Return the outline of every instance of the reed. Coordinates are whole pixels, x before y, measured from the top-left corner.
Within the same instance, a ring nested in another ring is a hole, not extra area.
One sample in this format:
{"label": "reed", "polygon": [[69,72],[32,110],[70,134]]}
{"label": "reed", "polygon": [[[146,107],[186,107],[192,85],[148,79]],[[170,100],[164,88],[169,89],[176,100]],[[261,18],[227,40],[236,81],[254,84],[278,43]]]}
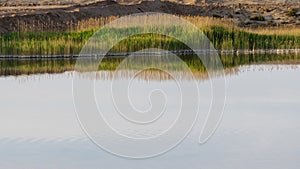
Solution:
{"label": "reed", "polygon": [[[50,30],[46,30],[38,23],[32,29],[32,25],[27,25],[20,21],[19,25],[20,29],[13,32],[0,35],[0,55],[74,55],[79,54],[81,49],[89,38],[93,35],[98,28],[118,18],[116,17],[108,17],[106,18],[93,18],[86,20],[79,21],[78,23],[69,23],[69,27],[66,31]],[[250,29],[240,28],[235,25],[234,21],[225,19],[191,16],[183,16],[181,17],[195,24],[198,28],[202,30],[211,41],[217,50],[234,50],[245,49],[249,50],[264,49],[293,49],[300,48],[300,28],[294,27],[268,28]],[[172,50],[189,49],[185,45],[175,39],[158,35],[150,34],[145,35],[140,35],[127,38],[112,48],[111,52],[130,52],[146,48],[160,48],[168,50]],[[104,36],[110,37],[119,32],[125,31],[121,28],[107,31]],[[174,34],[181,31],[180,27],[169,26],[168,30],[174,32]],[[137,28],[130,28],[129,31],[135,32]],[[187,38],[192,35],[187,32],[186,34]],[[29,30],[35,30],[34,32],[30,32]]]}
{"label": "reed", "polygon": [[12,33],[0,35],[0,54],[3,55],[52,55],[75,54],[79,53],[82,47],[89,37],[93,35],[94,31],[82,31],[80,32],[44,32],[40,33],[32,32]]}

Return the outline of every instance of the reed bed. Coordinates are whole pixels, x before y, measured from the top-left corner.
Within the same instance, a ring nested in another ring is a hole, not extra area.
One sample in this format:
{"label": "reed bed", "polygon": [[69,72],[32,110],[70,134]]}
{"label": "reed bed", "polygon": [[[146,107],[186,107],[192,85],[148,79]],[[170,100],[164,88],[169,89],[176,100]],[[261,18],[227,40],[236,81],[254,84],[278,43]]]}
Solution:
{"label": "reed bed", "polygon": [[[45,25],[44,23],[35,23],[34,26],[21,21],[19,23],[19,29],[14,32],[4,34],[0,34],[0,55],[74,55],[79,54],[81,49],[90,37],[102,26],[118,18],[116,17],[109,17],[105,18],[92,18],[74,23],[67,23],[68,27],[65,31],[53,30],[44,29]],[[290,27],[272,28],[246,29],[237,27],[233,20],[193,16],[180,16],[194,24],[203,31],[213,44],[217,50],[238,50],[277,49],[295,49],[300,48],[300,28],[295,27],[291,28]],[[130,52],[146,48],[160,48],[168,50],[183,50],[189,48],[177,40],[169,37],[151,34],[130,37],[117,44],[110,52]],[[107,31],[108,34],[104,35],[109,37],[115,33],[122,32],[122,27],[114,31]],[[174,27],[169,30],[176,32],[180,31],[180,27]],[[131,31],[135,32],[137,28],[132,28]],[[187,33],[186,38],[191,35]]]}
{"label": "reed bed", "polygon": [[3,55],[53,55],[74,54],[78,54],[88,38],[92,36],[94,32],[92,31],[83,31],[81,32],[44,32],[40,33],[30,32],[12,33],[0,35],[0,54]]}

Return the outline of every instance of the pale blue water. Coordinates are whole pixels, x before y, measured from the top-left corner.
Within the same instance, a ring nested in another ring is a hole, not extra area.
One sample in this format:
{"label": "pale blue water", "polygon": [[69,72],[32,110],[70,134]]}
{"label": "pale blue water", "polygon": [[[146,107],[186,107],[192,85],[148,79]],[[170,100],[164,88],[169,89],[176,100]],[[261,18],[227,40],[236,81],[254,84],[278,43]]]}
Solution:
{"label": "pale blue water", "polygon": [[[235,75],[227,75],[227,95],[226,106],[221,124],[212,138],[206,144],[202,145],[197,144],[200,127],[196,125],[191,133],[182,144],[166,154],[155,158],[140,160],[133,160],[117,157],[102,150],[86,137],[79,124],[74,109],[72,95],[72,77],[71,73],[51,75],[38,75],[15,77],[0,77],[0,169],[13,169],[51,169],[55,168],[70,169],[90,169],[94,168],[113,169],[119,168],[126,169],[163,169],[167,168],[178,169],[186,168],[193,169],[207,168],[212,169],[230,169],[234,168],[253,169],[299,169],[300,163],[300,66],[290,66],[258,65],[254,66],[241,67],[239,73]],[[200,82],[201,97],[206,98],[210,94],[206,92],[209,82]],[[204,106],[209,103],[204,98],[202,102]],[[162,82],[165,86],[168,82]]]}

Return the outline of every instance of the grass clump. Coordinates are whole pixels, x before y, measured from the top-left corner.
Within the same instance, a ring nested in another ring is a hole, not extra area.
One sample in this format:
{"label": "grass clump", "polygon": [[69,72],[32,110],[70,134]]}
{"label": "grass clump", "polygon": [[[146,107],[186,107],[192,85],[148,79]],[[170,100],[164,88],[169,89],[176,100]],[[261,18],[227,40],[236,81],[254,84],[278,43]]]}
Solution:
{"label": "grass clump", "polygon": [[297,15],[297,10],[294,8],[292,8],[288,11],[287,16],[292,17],[296,17]]}
{"label": "grass clump", "polygon": [[258,16],[253,16],[249,19],[251,20],[256,21],[265,21],[265,20],[264,16],[260,15],[256,15]]}

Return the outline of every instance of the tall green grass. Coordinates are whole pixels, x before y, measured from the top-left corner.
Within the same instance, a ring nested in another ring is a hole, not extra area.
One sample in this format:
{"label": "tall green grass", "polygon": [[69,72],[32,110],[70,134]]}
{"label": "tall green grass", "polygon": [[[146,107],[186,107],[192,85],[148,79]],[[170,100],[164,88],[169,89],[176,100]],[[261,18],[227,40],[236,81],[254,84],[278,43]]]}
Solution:
{"label": "tall green grass", "polygon": [[253,33],[242,30],[228,29],[218,26],[214,26],[210,29],[204,31],[205,33],[212,42],[216,49],[223,50],[232,50],[245,49],[249,50],[264,49],[293,49],[300,48],[300,35],[276,35],[278,34],[266,35],[257,33]]}
{"label": "tall green grass", "polygon": [[[87,41],[95,32],[95,30],[84,30],[86,31],[56,32],[31,32],[9,33],[0,35],[0,55],[74,55],[79,54],[81,49]],[[202,29],[204,33],[210,40],[217,50],[234,50],[245,49],[249,50],[264,49],[293,49],[300,48],[300,35],[282,35],[270,34],[266,35],[258,33],[250,32],[243,30],[219,26],[212,26],[208,28]],[[136,35],[123,40],[114,46],[111,50],[111,52],[131,52],[143,49],[144,48],[160,48],[168,50],[179,50],[188,49],[187,46],[176,39],[160,35],[152,34],[146,34],[144,35]],[[113,37],[124,31],[138,32],[136,30],[141,28],[135,28],[125,29],[120,28],[104,31],[104,34],[100,36]],[[183,30],[179,27],[169,27],[168,30],[175,34]],[[192,38],[193,34],[186,31],[184,39]],[[110,38],[105,40],[109,42]]]}
{"label": "tall green grass", "polygon": [[3,55],[60,55],[67,54],[65,55],[74,54],[78,54],[85,43],[89,37],[93,35],[94,31],[82,31],[80,32],[43,32],[39,33],[33,32],[15,33],[11,33],[5,34],[0,35],[0,54]]}

